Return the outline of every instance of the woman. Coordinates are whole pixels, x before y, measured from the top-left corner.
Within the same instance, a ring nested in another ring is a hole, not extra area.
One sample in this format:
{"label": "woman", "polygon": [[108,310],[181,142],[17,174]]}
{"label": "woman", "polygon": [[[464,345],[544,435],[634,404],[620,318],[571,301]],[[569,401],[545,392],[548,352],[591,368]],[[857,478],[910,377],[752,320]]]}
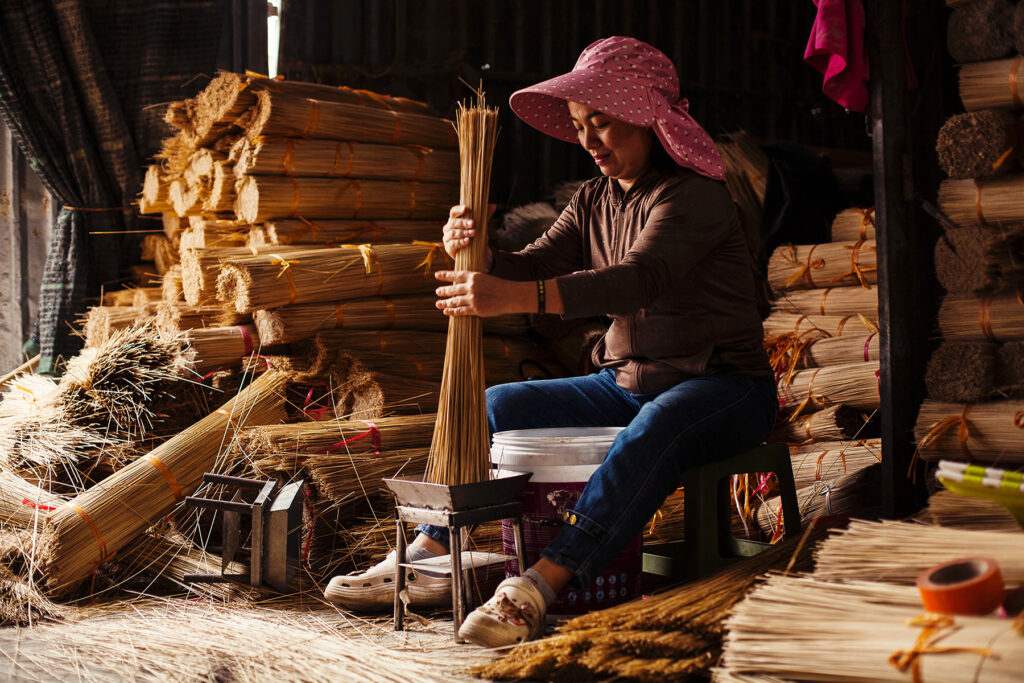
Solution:
{"label": "woman", "polygon": [[[729,456],[760,443],[772,428],[777,410],[775,387],[763,348],[752,267],[738,216],[725,185],[723,164],[708,134],[688,115],[672,63],[663,53],[635,39],[613,36],[588,46],[571,72],[514,93],[509,104],[520,118],[549,135],[582,144],[603,174],[583,184],[554,225],[535,242],[516,254],[487,250],[488,273],[440,271],[437,307],[449,316],[544,312],[573,317],[607,314],[614,321],[592,355],[601,372],[587,376],[499,385],[486,391],[490,430],[588,426],[623,426],[601,466],[594,473],[559,534],[525,575],[504,580],[489,600],[466,618],[459,636],[493,648],[535,637],[542,631],[546,609],[569,582],[582,589],[635,537],[690,467]],[[464,207],[454,207],[444,230],[444,245],[450,255],[465,247],[477,233]],[[410,547],[414,559],[448,552],[445,529],[423,527]]]}

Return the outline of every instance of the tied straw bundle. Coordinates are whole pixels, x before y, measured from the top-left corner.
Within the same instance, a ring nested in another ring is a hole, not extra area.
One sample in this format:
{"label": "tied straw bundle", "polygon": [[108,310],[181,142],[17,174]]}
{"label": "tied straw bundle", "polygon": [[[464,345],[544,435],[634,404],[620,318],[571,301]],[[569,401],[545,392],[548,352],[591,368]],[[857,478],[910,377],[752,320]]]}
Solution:
{"label": "tied straw bundle", "polygon": [[1019,110],[1024,109],[1024,92],[1020,92],[1024,81],[1024,57],[1019,55],[1011,58],[962,65],[959,74],[959,92],[966,111],[976,111],[986,109],[1004,109]]}
{"label": "tied straw bundle", "polygon": [[981,341],[998,342],[1024,339],[1024,295],[1013,292],[1005,292],[994,296],[978,297],[959,295],[948,295],[943,299],[938,316],[939,326],[943,336],[947,341]]}
{"label": "tied straw bundle", "polygon": [[[815,576],[772,575],[741,602],[725,625],[727,632],[723,656],[724,669],[716,670],[713,680],[720,683],[739,681],[777,681],[884,682],[927,681],[931,683],[961,683],[965,681],[1018,681],[1024,641],[1013,633],[1012,620],[930,614],[923,610],[919,592],[914,586],[898,586],[872,581],[827,582]],[[877,552],[894,557],[891,545]]]}
{"label": "tied straw bundle", "polygon": [[940,129],[936,145],[940,165],[947,176],[953,179],[970,179],[1001,175],[1014,169],[1018,164],[1020,123],[1012,113],[999,110],[986,110],[977,112],[969,112],[952,116]]}
{"label": "tied straw bundle", "polygon": [[[836,476],[824,477],[796,490],[802,526],[806,527],[813,523],[816,519],[855,514],[880,501],[877,494],[881,484],[880,469],[877,459],[865,459],[859,469],[848,468],[847,473]],[[759,530],[774,540],[782,536],[785,526],[780,497],[776,496],[765,500],[757,510],[756,520]]]}
{"label": "tied straw bundle", "polygon": [[1024,453],[1021,449],[1021,439],[1024,434],[1024,401],[1014,400],[1001,400],[976,403],[952,403],[926,399],[920,409],[914,431],[919,456],[927,460],[941,459],[1012,463],[1024,462]]}
{"label": "tied straw bundle", "polygon": [[867,432],[874,432],[868,416],[849,406],[836,405],[827,407],[819,411],[800,416],[796,420],[780,420],[768,441],[775,442],[802,443],[806,441],[846,441],[854,438],[873,435],[861,433],[862,428]]}
{"label": "tied straw bundle", "polygon": [[197,372],[202,376],[213,370],[239,364],[241,360],[261,351],[262,344],[254,325],[238,325],[229,327],[214,327],[190,330],[184,335],[188,346],[186,356]]}
{"label": "tied straw bundle", "polygon": [[874,410],[880,406],[879,381],[879,362],[873,361],[800,370],[778,380],[779,407],[785,410],[793,409],[789,419],[794,419],[806,410],[812,411],[830,405],[844,405],[863,410]]}
{"label": "tied straw bundle", "polygon": [[1015,40],[1013,23],[1014,13],[1014,3],[1010,0],[976,0],[954,7],[949,17],[947,28],[947,46],[950,54],[956,62],[965,63],[997,59],[1013,53]]}
{"label": "tied straw bundle", "polygon": [[869,333],[878,332],[877,320],[859,313],[846,315],[825,315],[792,313],[781,311],[774,311],[762,322],[766,337],[792,337],[800,339],[814,339],[824,337],[837,337],[846,333],[861,334],[865,329]]}
{"label": "tied straw bundle", "polygon": [[437,284],[431,274],[447,265],[447,257],[440,244],[424,242],[420,243],[371,246],[367,244],[348,244],[335,248],[272,247],[259,256],[239,256],[223,259],[217,282],[217,299],[241,313],[299,303],[330,302],[376,296],[432,292]]}
{"label": "tied straw bundle", "polygon": [[859,240],[855,242],[838,242],[809,245],[784,245],[776,248],[769,259],[767,267],[767,280],[774,291],[802,289],[815,289],[827,286],[858,285],[868,289],[877,282],[876,249],[874,241]]}
{"label": "tied straw bundle", "polygon": [[224,443],[230,441],[233,433],[246,424],[274,423],[283,419],[283,390],[289,378],[283,373],[269,372],[258,378],[219,409],[49,514],[44,530],[43,545],[38,561],[47,578],[47,590],[55,595],[67,594],[80,581],[86,578],[101,564],[134,540],[199,486],[203,473],[212,470]]}
{"label": "tied straw bundle", "polygon": [[878,296],[876,290],[859,287],[830,287],[823,289],[797,290],[784,292],[773,303],[773,311],[782,311],[807,315],[836,316],[854,316],[861,314],[872,320],[877,319]]}
{"label": "tied straw bundle", "polygon": [[[437,413],[437,421],[427,465],[427,480],[434,483],[452,485],[486,480],[490,469],[489,456],[489,438],[484,389],[484,367],[481,318],[475,316],[456,316],[450,318],[445,361]],[[460,104],[456,124],[459,143],[461,166],[460,204],[469,207],[475,225],[486,226],[491,167],[498,130],[498,110],[487,106],[481,89],[474,106]],[[483,269],[486,242],[485,231],[473,236],[471,244],[456,253],[455,269],[459,271],[479,271]]]}
{"label": "tied straw bundle", "polygon": [[950,527],[983,531],[1019,532],[1021,527],[1003,505],[993,500],[959,494],[948,490],[939,490],[929,498],[927,507],[914,518],[919,522],[944,527]]}
{"label": "tied straw bundle", "polygon": [[833,221],[831,228],[831,240],[835,242],[868,240],[875,240],[875,215],[874,208],[850,208],[839,212]]}
{"label": "tied straw bundle", "polygon": [[959,226],[980,226],[998,232],[998,225],[1005,223],[1021,223],[1024,219],[1024,173],[1013,173],[1008,175],[982,180],[946,180],[941,182],[938,195],[939,208],[947,217]]}
{"label": "tied straw bundle", "polygon": [[302,218],[292,219],[276,219],[265,223],[262,230],[250,235],[249,245],[260,246],[257,242],[263,241],[268,245],[327,245],[332,246],[344,243],[354,243],[369,242],[373,244],[400,243],[428,240],[436,236],[438,222],[434,220],[321,220],[313,221]]}
{"label": "tied straw bundle", "polygon": [[276,175],[421,180],[440,183],[453,183],[458,181],[459,168],[457,151],[453,150],[434,150],[427,147],[411,145],[402,146],[345,141],[287,138],[242,138],[231,153],[235,156],[234,175],[238,178],[248,175]]}

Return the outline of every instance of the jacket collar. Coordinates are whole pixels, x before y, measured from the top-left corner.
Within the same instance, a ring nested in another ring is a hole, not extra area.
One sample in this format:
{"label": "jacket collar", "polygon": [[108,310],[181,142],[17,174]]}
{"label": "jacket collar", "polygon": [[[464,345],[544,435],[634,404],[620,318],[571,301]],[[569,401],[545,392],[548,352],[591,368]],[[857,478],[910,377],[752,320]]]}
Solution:
{"label": "jacket collar", "polygon": [[615,204],[618,204],[629,200],[636,196],[644,193],[658,182],[665,175],[652,164],[634,183],[625,193],[615,178],[606,177],[606,197]]}

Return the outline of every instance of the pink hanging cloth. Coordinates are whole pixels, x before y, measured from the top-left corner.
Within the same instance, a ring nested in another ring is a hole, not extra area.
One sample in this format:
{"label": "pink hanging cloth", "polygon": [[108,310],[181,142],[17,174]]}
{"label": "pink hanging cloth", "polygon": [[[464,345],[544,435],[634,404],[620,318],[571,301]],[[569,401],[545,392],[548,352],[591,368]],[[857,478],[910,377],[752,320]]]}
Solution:
{"label": "pink hanging cloth", "polygon": [[869,75],[864,43],[865,15],[862,0],[814,0],[818,10],[804,56],[805,61],[824,75],[823,92],[830,98],[849,110],[863,112],[867,109],[869,101],[868,81]]}

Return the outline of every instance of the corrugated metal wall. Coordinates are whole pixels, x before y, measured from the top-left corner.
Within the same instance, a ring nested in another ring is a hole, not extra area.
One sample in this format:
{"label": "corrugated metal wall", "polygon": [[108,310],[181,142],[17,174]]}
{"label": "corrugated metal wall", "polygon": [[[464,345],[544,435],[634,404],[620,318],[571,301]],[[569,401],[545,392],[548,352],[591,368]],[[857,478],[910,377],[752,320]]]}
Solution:
{"label": "corrugated metal wall", "polygon": [[808,0],[349,0],[285,0],[282,12],[282,40],[279,71],[287,77],[357,87],[425,100],[442,112],[451,112],[455,101],[470,95],[460,78],[475,86],[482,77],[488,100],[502,107],[502,133],[495,161],[493,199],[511,206],[542,198],[558,181],[591,176],[594,168],[581,150],[546,137],[522,124],[507,108],[508,96],[517,89],[570,69],[585,45],[608,35],[630,35],[651,43],[672,57],[680,74],[683,94],[690,99],[692,114],[714,135],[745,129],[766,140],[795,140],[807,145],[869,150],[863,116],[849,114],[820,94],[821,76],[803,63],[802,56],[816,7]]}
{"label": "corrugated metal wall", "polygon": [[8,128],[0,120],[0,373],[5,373],[22,363],[21,346],[28,337],[36,316],[40,283],[49,243],[49,236],[54,212],[51,198],[16,146]]}

